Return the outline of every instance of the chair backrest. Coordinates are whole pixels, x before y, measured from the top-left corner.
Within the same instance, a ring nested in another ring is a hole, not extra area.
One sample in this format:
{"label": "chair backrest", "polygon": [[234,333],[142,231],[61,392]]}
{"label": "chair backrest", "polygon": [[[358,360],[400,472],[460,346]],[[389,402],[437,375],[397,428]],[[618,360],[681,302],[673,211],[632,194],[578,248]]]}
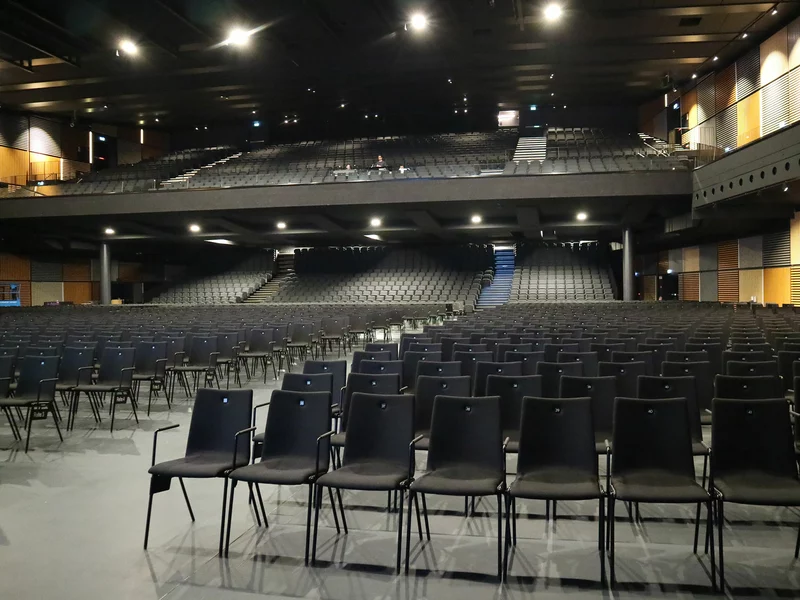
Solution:
{"label": "chair backrest", "polygon": [[493,360],[497,361],[498,353],[498,347],[502,344],[510,344],[512,339],[508,338],[483,337],[479,342],[486,345],[487,350],[493,353]]}
{"label": "chair backrest", "polygon": [[179,366],[181,362],[181,356],[179,353],[185,352],[185,337],[167,337],[163,339],[167,345],[167,350],[168,366]]}
{"label": "chair backrest", "polygon": [[450,361],[446,362],[442,361],[421,361],[417,363],[416,379],[420,376],[449,377],[454,377],[461,376],[461,368],[462,366],[460,362]]}
{"label": "chair backrest", "polygon": [[469,396],[471,392],[471,379],[467,376],[458,376],[452,377],[423,375],[418,378],[414,396],[415,400],[414,412],[415,416],[415,432],[430,431],[434,402],[436,396],[449,396],[462,397]]}
{"label": "chair backrest", "polygon": [[461,352],[459,351],[454,353],[453,357],[455,361],[460,362],[462,366],[461,370],[462,374],[470,376],[474,380],[476,369],[476,365],[480,362],[492,362],[492,353],[487,351],[475,352]]}
{"label": "chair backrest", "polygon": [[132,376],[132,372],[128,372],[128,377],[123,377],[123,369],[128,369],[135,366],[135,348],[114,348],[106,347],[102,355],[97,380],[97,384],[118,385],[124,380],[129,381]]}
{"label": "chair backrest", "polygon": [[[676,370],[677,374],[658,377],[643,376],[639,378],[637,398],[648,399],[685,398],[691,432],[693,441],[702,441],[702,431],[700,413],[697,396],[697,379],[688,371],[689,365],[698,363],[662,363],[662,370],[665,365],[678,365],[684,368],[684,371]],[[668,368],[668,372],[673,372],[672,368]]]}
{"label": "chair backrest", "polygon": [[301,392],[327,392],[329,395],[329,401],[332,401],[333,387],[333,373],[315,374],[311,374],[285,373],[283,379],[281,389],[283,390]]}
{"label": "chair backrest", "polygon": [[343,389],[346,383],[347,360],[328,361],[324,360],[306,360],[303,366],[303,374],[313,375],[318,374],[332,374],[332,396],[331,401],[335,404],[341,404],[342,387]]}
{"label": "chair backrest", "polygon": [[487,378],[486,389],[486,396],[496,396],[500,398],[501,424],[504,436],[510,435],[517,440],[520,426],[520,417],[524,397],[542,397],[542,379],[540,375],[519,376],[490,374]]}
{"label": "chair backrest", "polygon": [[651,352],[653,363],[653,374],[656,375],[660,372],[661,367],[660,366],[663,361],[666,360],[666,352],[674,349],[671,344],[665,344],[661,343],[653,344],[641,343],[637,345],[637,351],[642,352]]}
{"label": "chair backrest", "polygon": [[[533,351],[532,345],[528,343],[529,344],[520,343],[516,344],[512,343],[497,344],[495,353],[496,355],[495,359],[499,362],[516,362],[514,355],[518,353],[528,353]],[[507,358],[510,353],[511,357]]]}
{"label": "chair backrest", "polygon": [[666,361],[671,362],[709,362],[709,354],[706,350],[694,351],[681,351],[671,350],[666,353]]}
{"label": "chair backrest", "polygon": [[250,330],[248,337],[248,347],[250,352],[268,353],[272,351],[274,342],[273,341],[273,336],[274,330],[262,328],[255,328]]}
{"label": "chair backrest", "polygon": [[582,368],[582,373],[584,376],[591,377],[597,376],[598,368],[598,356],[596,352],[563,352],[558,354],[557,358],[557,362],[564,363],[575,362],[581,364]]}
{"label": "chair backrest", "polygon": [[638,391],[638,376],[646,374],[646,364],[643,362],[625,362],[621,363],[613,362],[598,362],[598,376],[603,377],[612,376],[616,377],[617,396],[626,397],[637,397]]}
{"label": "chair backrest", "polygon": [[437,343],[424,343],[412,342],[409,346],[407,351],[428,353],[431,352],[441,352],[442,348],[442,345]]}
{"label": "chair backrest", "polygon": [[[632,337],[616,336],[618,337],[606,337],[603,344],[610,345],[612,344],[615,345],[621,344],[625,347],[618,351],[635,352],[638,341]],[[612,361],[610,357],[608,361]]]}
{"label": "chair backrest", "polygon": [[315,326],[311,323],[292,323],[289,328],[288,335],[291,344],[310,344],[315,333]]}
{"label": "chair backrest", "polygon": [[381,461],[401,466],[407,465],[409,458],[409,446],[413,438],[414,426],[414,398],[409,395],[395,395],[354,393],[350,400],[348,433],[346,437],[342,462],[345,467],[352,463]]}
{"label": "chair backrest", "polygon": [[[300,392],[280,390],[273,390],[267,418],[261,459],[282,457],[303,458],[314,462],[317,454],[317,439],[330,430],[331,416],[331,405],[329,395],[324,392]],[[329,461],[329,441],[327,437],[320,446],[320,472],[327,472]]]}
{"label": "chair backrest", "polygon": [[580,348],[579,344],[563,344],[565,343],[557,344],[552,343],[550,344],[545,344],[543,349],[545,354],[545,361],[550,362],[558,362],[558,354],[565,352],[580,352]]}
{"label": "chair backrest", "polygon": [[595,448],[595,438],[593,430],[591,400],[587,398],[556,399],[533,397],[525,397],[522,402],[520,433],[517,468],[518,475],[523,476],[531,471],[568,469],[572,471],[584,472],[597,478],[598,464]]}
{"label": "chair backrest", "polygon": [[[775,361],[751,362],[730,361],[727,365],[727,375],[734,376],[770,376],[774,377],[779,376],[779,363]],[[791,380],[791,369],[790,371],[790,382]]]}
{"label": "chair backrest", "polygon": [[340,428],[341,431],[345,431],[348,425],[350,400],[355,393],[361,393],[374,394],[386,396],[398,395],[400,390],[400,376],[393,374],[376,375],[351,372],[348,377],[343,398],[342,397]]}
{"label": "chair backrest", "polygon": [[427,361],[441,362],[441,352],[423,352],[407,350],[403,355],[403,373],[401,385],[414,389],[416,382],[416,375],[418,362]]}
{"label": "chair backrest", "polygon": [[738,474],[751,477],[755,471],[789,479],[797,480],[797,469],[790,417],[784,398],[752,400],[714,398],[712,410],[712,442],[711,471],[714,478]]}
{"label": "chair backrest", "polygon": [[365,374],[395,374],[400,378],[402,378],[403,366],[403,361],[397,360],[363,360],[360,365],[360,373]]}
{"label": "chair backrest", "polygon": [[542,397],[555,398],[560,397],[560,387],[561,377],[565,375],[570,376],[581,376],[582,372],[582,366],[578,363],[560,363],[541,361],[537,363],[537,375],[542,375]]}
{"label": "chair backrest", "polygon": [[614,400],[617,395],[616,380],[615,376],[596,377],[572,376],[566,375],[561,377],[560,386],[560,398],[590,398],[592,410],[592,416],[593,430],[597,439],[610,439],[613,427],[613,414]]}
{"label": "chair backrest", "polygon": [[779,377],[769,376],[735,376],[717,375],[715,379],[715,398],[742,399],[769,399],[783,397],[784,393],[782,383]]}
{"label": "chair backrest", "polygon": [[603,361],[610,362],[614,351],[625,351],[626,347],[625,344],[619,343],[614,344],[612,343],[592,343],[590,346],[590,352],[596,353],[598,362]]}
{"label": "chair backrest", "polygon": [[765,342],[760,342],[756,343],[733,343],[731,346],[731,350],[735,352],[763,352],[771,356],[773,350],[770,344]]}
{"label": "chair backrest", "polygon": [[496,396],[475,398],[466,397],[437,396],[434,402],[427,466],[430,471],[451,467],[470,465],[494,470],[501,475],[504,468],[504,460],[500,410],[500,398]]}
{"label": "chair backrest", "polygon": [[633,399],[620,397],[615,400],[612,442],[613,452],[612,477],[624,477],[625,475],[650,470],[670,473],[693,481],[695,474],[692,453],[692,443],[686,401],[682,398],[658,399]]}
{"label": "chair backrest", "polygon": [[745,362],[763,362],[775,359],[770,354],[763,352],[744,352],[724,351],[722,356],[723,366],[723,374],[727,372],[727,364],[732,361]]}
{"label": "chair backrest", "polygon": [[430,337],[424,334],[409,334],[403,333],[400,338],[399,353],[399,359],[403,359],[405,353],[412,343],[431,343],[434,341]]}
{"label": "chair backrest", "polygon": [[620,363],[631,362],[644,362],[647,375],[655,375],[653,354],[647,351],[643,352],[629,352],[612,352],[612,362]]}
{"label": "chair backrest", "polygon": [[217,335],[217,348],[219,353],[219,357],[228,359],[233,358],[240,348],[240,336],[238,332],[224,332]]}
{"label": "chair backrest", "polygon": [[778,352],[778,357],[777,361],[778,367],[778,373],[783,379],[784,386],[785,390],[788,390],[793,381],[793,365],[795,362],[800,361],[800,352],[783,350]]}
{"label": "chair backrest", "polygon": [[452,348],[453,359],[455,360],[455,354],[460,352],[464,353],[473,352],[471,353],[486,352],[487,350],[486,344],[476,343],[471,343],[467,344],[455,343]]}
{"label": "chair backrest", "polygon": [[382,343],[373,343],[365,344],[364,351],[369,352],[389,352],[390,356],[388,360],[399,360],[398,344],[394,343],[390,343],[386,342]]}
{"label": "chair backrest", "polygon": [[354,351],[351,366],[351,372],[356,373],[361,372],[361,364],[366,361],[375,360],[385,361],[392,360],[390,351]]}
{"label": "chair backrest", "polygon": [[162,365],[160,370],[163,372],[163,368],[167,364],[159,361],[164,361],[167,357],[167,342],[150,342],[142,341],[137,344],[135,348],[135,366],[137,374],[156,374],[157,366]]}
{"label": "chair backrest", "polygon": [[688,342],[685,346],[685,351],[689,352],[700,351],[704,351],[708,353],[709,359],[708,359],[711,364],[713,374],[718,374],[723,373],[723,363],[722,359],[723,353],[723,347],[721,343],[717,342]]}
{"label": "chair backrest", "polygon": [[442,345],[442,351],[443,361],[451,361],[453,358],[453,348],[455,344],[469,344],[469,338],[461,337],[442,336],[439,340]]}
{"label": "chair backrest", "polygon": [[39,357],[29,356],[23,362],[17,384],[16,397],[31,396],[36,397],[40,392],[40,381],[47,379],[55,380],[42,384],[40,399],[44,401],[54,400],[56,381],[60,360],[59,356],[47,356]]}
{"label": "chair backrest", "polygon": [[[250,428],[253,399],[253,390],[221,390],[204,388],[197,391],[192,414],[186,448],[186,456],[205,453],[212,453],[230,456],[232,461],[235,433]],[[241,435],[236,446],[235,466],[244,466],[250,462],[250,435]]]}
{"label": "chair backrest", "polygon": [[218,338],[215,336],[194,336],[189,352],[189,365],[200,367],[207,367],[211,365],[213,360],[211,356],[217,352],[218,344]]}
{"label": "chair backrest", "polygon": [[662,365],[661,375],[669,377],[694,377],[696,400],[699,413],[711,408],[711,401],[714,396],[714,378],[712,374],[712,367],[710,362],[675,362],[665,361]]}
{"label": "chair backrest", "polygon": [[507,362],[522,362],[523,375],[535,375],[537,372],[537,366],[538,362],[544,361],[544,351],[533,351],[531,352],[522,352],[506,353],[505,360]]}
{"label": "chair backrest", "polygon": [[[94,352],[93,348],[71,347],[66,347],[64,350],[58,373],[59,383],[74,385],[78,383],[85,386],[91,382],[91,371],[85,368],[93,366]],[[81,379],[78,381],[79,373]]]}
{"label": "chair backrest", "polygon": [[522,362],[478,362],[476,365],[472,395],[477,396],[490,395],[486,393],[487,378],[491,375],[522,376]]}

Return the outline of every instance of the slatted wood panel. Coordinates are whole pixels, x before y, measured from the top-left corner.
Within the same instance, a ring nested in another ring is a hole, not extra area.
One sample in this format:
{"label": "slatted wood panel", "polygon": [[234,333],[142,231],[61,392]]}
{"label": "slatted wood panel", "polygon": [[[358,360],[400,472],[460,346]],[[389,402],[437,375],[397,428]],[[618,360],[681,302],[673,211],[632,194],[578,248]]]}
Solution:
{"label": "slatted wood panel", "polygon": [[20,293],[20,302],[22,307],[28,307],[32,305],[31,302],[32,301],[31,294],[31,281],[21,281],[20,284],[19,295]]}
{"label": "slatted wood panel", "polygon": [[700,254],[699,247],[695,246],[691,247],[683,248],[683,272],[694,272],[700,270]]}
{"label": "slatted wood panel", "polygon": [[751,94],[761,86],[760,81],[760,48],[755,48],[736,61],[737,95],[737,100],[741,100]]}
{"label": "slatted wood panel", "polygon": [[791,298],[791,303],[796,305],[800,304],[800,267],[796,267],[792,266],[790,274]]}
{"label": "slatted wood panel", "polygon": [[46,302],[63,301],[63,284],[60,282],[38,282],[34,281],[31,285],[31,302],[32,306],[41,306]]}
{"label": "slatted wood panel", "polygon": [[718,280],[718,301],[726,303],[734,303],[739,302],[739,270],[730,270],[728,271],[719,271],[717,276]]}
{"label": "slatted wood panel", "polygon": [[748,269],[739,271],[739,302],[749,302],[754,297],[756,303],[763,303],[763,269]]}
{"label": "slatted wood panel", "polygon": [[697,91],[696,88],[687,92],[681,99],[682,114],[685,115],[688,122],[688,127],[691,128],[695,127],[698,123]]}
{"label": "slatted wood panel", "polygon": [[57,121],[45,119],[40,117],[32,116],[30,119],[30,151],[55,157],[61,158],[61,123]]}
{"label": "slatted wood panel", "polygon": [[791,303],[791,268],[787,267],[771,268],[764,269],[764,302],[769,303],[786,304]]}
{"label": "slatted wood panel", "polygon": [[85,282],[64,281],[64,301],[78,304],[89,303],[92,299],[92,283],[87,281]]}
{"label": "slatted wood panel", "polygon": [[63,265],[63,277],[65,282],[83,282],[91,280],[91,275],[90,262],[88,261],[84,263],[67,263]]}
{"label": "slatted wood panel", "polygon": [[760,92],[756,91],[741,101],[737,105],[737,145],[740,147],[759,139],[761,134],[760,100],[761,96]]}
{"label": "slatted wood panel", "polygon": [[718,260],[718,270],[733,269],[738,269],[739,265],[738,258],[738,240],[733,240],[719,243],[717,248]]}
{"label": "slatted wood panel", "polygon": [[716,133],[716,147],[724,151],[730,151],[735,150],[738,146],[738,110],[736,106],[731,106],[718,113],[715,119]]}
{"label": "slatted wood panel", "polygon": [[800,66],[800,19],[795,19],[787,28],[788,67],[791,69]]}
{"label": "slatted wood panel", "polygon": [[789,266],[791,263],[791,255],[790,232],[788,230],[765,235],[763,242],[763,263],[764,267],[774,267]]}
{"label": "slatted wood panel", "polygon": [[646,301],[651,301],[651,302],[656,300],[656,275],[646,276],[643,279],[644,284],[643,291],[643,300]]}
{"label": "slatted wood panel", "polygon": [[661,275],[666,274],[669,268],[669,255],[668,251],[662,251],[658,253],[657,262],[657,274]]}
{"label": "slatted wood panel", "polygon": [[23,115],[10,114],[0,114],[0,146],[27,151],[29,149],[28,118]]}
{"label": "slatted wood panel", "polygon": [[716,111],[718,112],[734,104],[736,100],[736,86],[735,63],[731,65],[719,72],[715,78],[715,95]]}
{"label": "slatted wood panel", "polygon": [[100,303],[101,299],[101,290],[100,283],[95,281],[96,282],[92,282],[92,292],[91,290],[92,297],[92,301]]}
{"label": "slatted wood panel", "polygon": [[31,277],[30,261],[26,258],[11,254],[2,253],[0,256],[0,280],[14,282],[29,281]]}
{"label": "slatted wood panel", "polygon": [[716,111],[715,88],[715,80],[713,72],[702,79],[697,85],[698,107],[698,121],[702,122],[713,117]]}
{"label": "slatted wood panel", "polygon": [[788,116],[790,124],[797,123],[800,119],[800,66],[799,68],[795,68],[787,75],[789,96],[788,101]]}
{"label": "slatted wood panel", "polygon": [[26,184],[28,176],[28,153],[25,151],[0,146],[0,181],[22,185]]}
{"label": "slatted wood panel", "polygon": [[682,273],[679,277],[679,298],[683,301],[699,301],[700,297],[700,277],[699,273],[695,272],[693,273]]}
{"label": "slatted wood panel", "polygon": [[789,88],[790,81],[788,76],[784,76],[764,86],[761,91],[761,114],[762,126],[761,135],[764,136],[788,126],[790,122],[790,98],[791,94]]}
{"label": "slatted wood panel", "polygon": [[763,87],[773,81],[788,71],[788,54],[787,50],[788,40],[787,29],[785,28],[779,31],[762,43],[760,47],[760,82]]}

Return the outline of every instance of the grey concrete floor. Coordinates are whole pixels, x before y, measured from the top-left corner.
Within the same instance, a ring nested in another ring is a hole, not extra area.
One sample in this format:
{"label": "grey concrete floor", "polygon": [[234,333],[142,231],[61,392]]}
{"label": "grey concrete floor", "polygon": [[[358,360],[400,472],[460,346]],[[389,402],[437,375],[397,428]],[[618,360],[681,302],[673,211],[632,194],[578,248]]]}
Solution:
{"label": "grey concrete floor", "polygon": [[[385,493],[346,493],[344,497],[350,534],[336,536],[326,498],[321,516],[317,567],[307,568],[303,563],[307,488],[262,487],[271,527],[258,529],[241,485],[237,490],[230,557],[219,558],[217,548],[223,482],[186,480],[197,521],[190,520],[178,486],[155,497],[149,551],[142,550],[153,430],[176,422],[182,427],[159,436],[158,460],[180,457],[184,451],[192,404],[180,395],[171,412],[160,399],[150,418],[143,416],[138,428],[125,410],[119,412],[118,430],[109,434],[107,421],[97,428],[85,406],[74,429],[61,444],[51,423],[35,422],[30,453],[23,452],[5,423],[0,424],[0,598],[118,599],[243,599],[257,594],[264,598],[316,598],[337,600],[522,598],[534,592],[539,597],[699,598],[711,595],[707,557],[692,555],[693,506],[642,506],[643,523],[633,525],[624,513],[617,517],[617,588],[612,592],[601,586],[597,541],[597,506],[595,502],[560,503],[557,524],[545,522],[543,502],[519,503],[518,548],[512,556],[509,581],[501,587],[495,579],[497,519],[495,499],[481,501],[474,517],[464,518],[462,498],[428,498],[433,540],[423,546],[412,532],[411,575],[394,575],[396,513],[387,514]],[[726,510],[726,571],[729,596],[800,597],[800,566],[792,557],[799,516],[795,510],[728,506]],[[268,384],[252,381],[256,401],[266,401],[277,384],[270,379]],[[418,469],[424,468],[424,453],[417,454]],[[509,460],[509,472],[516,470],[513,458]]]}

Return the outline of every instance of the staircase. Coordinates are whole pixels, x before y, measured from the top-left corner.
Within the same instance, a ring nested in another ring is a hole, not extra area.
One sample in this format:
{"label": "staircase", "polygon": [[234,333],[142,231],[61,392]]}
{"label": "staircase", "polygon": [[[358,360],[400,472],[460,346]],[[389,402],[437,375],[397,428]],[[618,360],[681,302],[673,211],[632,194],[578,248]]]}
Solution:
{"label": "staircase", "polygon": [[489,286],[483,288],[476,304],[476,309],[488,309],[507,304],[510,298],[515,268],[515,252],[513,248],[507,249],[495,250],[495,273],[493,281]]}
{"label": "staircase", "polygon": [[245,300],[245,304],[260,304],[270,302],[272,298],[279,290],[283,282],[290,278],[294,275],[294,253],[286,253],[284,254],[278,254],[276,262],[277,264],[277,271],[276,276],[257,290]]}
{"label": "staircase", "polygon": [[542,161],[546,158],[546,149],[547,143],[545,137],[529,137],[520,137],[513,157],[513,161],[531,161],[535,160]]}
{"label": "staircase", "polygon": [[183,189],[188,187],[188,181],[203,169],[208,169],[227,162],[233,159],[239,158],[242,154],[242,151],[221,159],[209,164],[201,166],[200,168],[189,169],[180,175],[161,182],[161,188],[172,188]]}

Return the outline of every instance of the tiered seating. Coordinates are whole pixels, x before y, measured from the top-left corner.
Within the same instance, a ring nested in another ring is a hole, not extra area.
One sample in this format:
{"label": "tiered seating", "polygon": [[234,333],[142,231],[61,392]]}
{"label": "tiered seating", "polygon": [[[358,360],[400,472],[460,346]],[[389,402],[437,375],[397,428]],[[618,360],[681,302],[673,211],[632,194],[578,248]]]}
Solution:
{"label": "tiered seating", "polygon": [[626,156],[643,156],[657,153],[644,144],[638,134],[613,132],[598,128],[571,128],[549,127],[547,133],[547,158],[597,158],[611,156],[621,157]]}
{"label": "tiered seating", "polygon": [[608,269],[602,266],[602,254],[596,244],[579,244],[575,243],[557,244],[553,243],[534,246],[520,244],[518,248],[516,265],[510,301],[519,302],[551,300],[613,300],[614,296]]}
{"label": "tiered seating", "polygon": [[676,157],[650,155],[652,156],[628,156],[618,157],[610,156],[599,158],[548,158],[540,162],[536,161],[509,162],[505,165],[503,174],[516,176],[576,173],[605,173],[610,172],[691,170],[692,164],[689,160]]}
{"label": "tiered seating", "polygon": [[395,250],[384,248],[323,248],[295,251],[295,273],[271,299],[277,302],[324,302],[347,303],[382,302],[389,303],[430,303],[463,302],[467,305],[473,305],[479,294],[485,269],[491,266],[491,247],[472,245],[462,247]]}
{"label": "tiered seating", "polygon": [[273,262],[271,258],[258,256],[250,259],[230,270],[223,273],[198,278],[183,282],[166,290],[153,298],[152,303],[161,304],[234,304],[238,302],[242,302],[249,296],[272,278]]}

